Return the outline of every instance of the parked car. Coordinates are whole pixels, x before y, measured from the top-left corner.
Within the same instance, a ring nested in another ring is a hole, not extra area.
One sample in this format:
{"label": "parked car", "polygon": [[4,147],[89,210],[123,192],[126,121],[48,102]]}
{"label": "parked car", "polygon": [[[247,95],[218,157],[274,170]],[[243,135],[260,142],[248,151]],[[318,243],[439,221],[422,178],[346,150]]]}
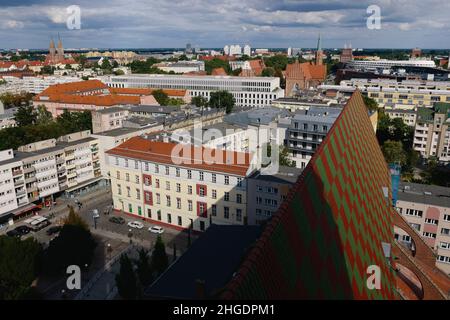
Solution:
{"label": "parked car", "polygon": [[111,217],[109,220],[110,222],[118,224],[123,224],[125,223],[125,219],[124,219],[121,217]]}
{"label": "parked car", "polygon": [[33,230],[29,227],[24,225],[21,226],[19,226],[14,229],[15,230],[21,235],[27,235],[25,234],[31,233],[29,232]]}
{"label": "parked car", "polygon": [[130,221],[128,224],[129,227],[138,229],[142,229],[144,227],[143,223],[142,223],[138,221]]}
{"label": "parked car", "polygon": [[59,233],[62,228],[61,226],[52,226],[54,227],[50,227],[46,232],[46,234],[50,236],[54,234]]}
{"label": "parked car", "polygon": [[156,226],[152,226],[147,229],[152,233],[161,234],[165,231],[164,230],[162,227]]}
{"label": "parked car", "polygon": [[14,229],[9,231],[5,234],[10,237],[15,237],[20,238],[21,236],[21,234],[16,230]]}

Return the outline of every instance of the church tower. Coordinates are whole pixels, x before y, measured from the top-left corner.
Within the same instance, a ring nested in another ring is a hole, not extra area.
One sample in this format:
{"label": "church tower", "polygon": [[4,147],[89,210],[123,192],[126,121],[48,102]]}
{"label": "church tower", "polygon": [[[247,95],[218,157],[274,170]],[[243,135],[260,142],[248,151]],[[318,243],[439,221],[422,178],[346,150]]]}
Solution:
{"label": "church tower", "polygon": [[318,42],[317,43],[317,47],[315,63],[317,65],[322,65],[323,63],[322,58],[323,60],[323,52],[321,46],[321,36],[319,32]]}
{"label": "church tower", "polygon": [[52,38],[50,42],[49,53],[49,57],[51,61],[54,61],[55,59],[56,52],[55,45],[53,40]]}
{"label": "church tower", "polygon": [[59,35],[58,36],[58,40],[59,38],[58,42],[57,51],[58,60],[63,60],[64,58],[64,51],[61,39]]}

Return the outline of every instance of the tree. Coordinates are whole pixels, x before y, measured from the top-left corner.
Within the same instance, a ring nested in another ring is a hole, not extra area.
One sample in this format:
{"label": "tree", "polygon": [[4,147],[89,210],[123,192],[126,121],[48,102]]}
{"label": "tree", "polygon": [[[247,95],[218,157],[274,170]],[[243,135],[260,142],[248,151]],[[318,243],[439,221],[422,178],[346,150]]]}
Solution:
{"label": "tree", "polygon": [[150,261],[148,253],[148,251],[142,248],[138,251],[138,259],[135,261],[137,277],[138,277],[139,281],[143,287],[145,287],[149,285],[153,279],[152,274],[152,270]]}
{"label": "tree", "polygon": [[274,77],[275,75],[275,69],[271,67],[267,67],[269,68],[264,68],[261,74],[261,76],[266,77]]}
{"label": "tree", "polygon": [[46,109],[45,105],[40,105],[37,107],[36,114],[36,124],[48,124],[52,122],[53,121],[53,117],[51,113]]}
{"label": "tree", "polygon": [[195,96],[191,98],[191,103],[197,107],[202,109],[208,105],[208,101],[205,97],[201,96]]}
{"label": "tree", "polygon": [[169,97],[168,97],[167,93],[166,93],[161,89],[157,89],[159,90],[154,90],[152,93],[153,96],[157,101],[160,105],[167,106],[169,101]]}
{"label": "tree", "polygon": [[29,238],[23,241],[14,237],[0,236],[0,300],[23,299],[28,296],[31,291],[30,286],[36,277],[38,270],[38,263],[42,249],[40,244],[34,238]]}
{"label": "tree", "polygon": [[235,100],[232,94],[225,90],[223,90],[219,91],[211,92],[209,103],[209,106],[213,108],[225,108],[227,114],[232,112],[233,109],[235,105]]}
{"label": "tree", "polygon": [[35,124],[36,120],[36,113],[35,113],[32,105],[28,105],[30,106],[20,106],[15,114],[15,120],[18,126],[26,126],[30,125]]}
{"label": "tree", "polygon": [[167,269],[168,265],[168,258],[165,250],[165,246],[163,241],[160,235],[158,235],[158,237],[156,241],[152,255],[151,265],[153,273],[157,276],[161,274]]}
{"label": "tree", "polygon": [[363,99],[366,106],[369,111],[374,111],[378,110],[378,103],[373,99],[365,95],[363,95]]}
{"label": "tree", "polygon": [[289,159],[289,150],[284,146],[280,146],[279,151],[279,164],[282,166],[295,167],[295,166],[294,162]]}
{"label": "tree", "polygon": [[205,61],[205,71],[210,75],[214,69],[219,68],[223,68],[226,72],[227,74],[231,74],[232,71],[228,62],[217,58],[214,58],[214,59],[207,61]]}
{"label": "tree", "polygon": [[119,273],[115,276],[116,283],[118,290],[119,295],[126,300],[133,300],[138,298],[138,292],[139,290],[136,275],[133,269],[132,260],[131,262],[130,258],[125,254],[120,257],[120,269]]}
{"label": "tree", "polygon": [[92,261],[96,243],[90,232],[86,223],[79,215],[74,212],[73,208],[71,208],[68,217],[64,220],[64,224],[58,237],[51,241],[44,253],[43,268],[42,267],[43,272],[52,275],[63,273],[69,265],[77,265],[81,267],[85,267],[90,265]]}
{"label": "tree", "polygon": [[396,141],[389,140],[385,141],[382,147],[382,151],[386,160],[387,163],[399,163],[403,166],[406,162],[406,155],[401,141]]}

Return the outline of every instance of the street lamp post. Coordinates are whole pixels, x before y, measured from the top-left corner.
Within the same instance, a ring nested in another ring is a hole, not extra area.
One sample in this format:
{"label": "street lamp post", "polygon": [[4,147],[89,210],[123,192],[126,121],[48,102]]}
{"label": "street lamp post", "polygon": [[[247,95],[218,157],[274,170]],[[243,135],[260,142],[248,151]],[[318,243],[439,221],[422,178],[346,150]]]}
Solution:
{"label": "street lamp post", "polygon": [[107,251],[109,256],[109,260],[111,260],[111,256],[112,248],[110,243],[108,243],[107,246]]}
{"label": "street lamp post", "polygon": [[128,235],[130,243],[131,245],[132,243],[132,238],[133,234],[132,233],[132,229],[129,229],[128,231]]}

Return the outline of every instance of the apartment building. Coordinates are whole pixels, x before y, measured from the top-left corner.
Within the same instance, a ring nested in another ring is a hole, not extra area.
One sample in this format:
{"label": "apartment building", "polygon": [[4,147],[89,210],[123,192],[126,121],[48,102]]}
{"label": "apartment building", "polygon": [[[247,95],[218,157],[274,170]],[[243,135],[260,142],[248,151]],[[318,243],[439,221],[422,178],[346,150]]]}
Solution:
{"label": "apartment building", "polygon": [[248,225],[260,225],[262,224],[273,216],[286,198],[291,188],[298,179],[302,171],[302,169],[283,166],[280,166],[277,174],[271,175],[264,175],[259,171],[254,172],[248,179],[248,209],[247,207],[248,221]]}
{"label": "apartment building", "polygon": [[[126,213],[136,218],[142,218],[158,224],[181,230],[192,227],[194,231],[204,231],[211,223],[220,224],[233,224],[244,225],[247,221],[247,183],[246,179],[256,168],[252,165],[251,155],[247,153],[229,152],[172,143],[151,141],[140,137],[134,137],[115,148],[106,152],[107,156],[107,163],[111,176],[111,182],[114,206],[115,210]],[[211,163],[204,156],[208,154],[231,160]],[[182,147],[186,148],[172,156],[173,149]]]}
{"label": "apartment building", "polygon": [[[7,205],[0,207],[0,214],[11,214],[11,210],[16,210],[14,217],[25,212],[28,204],[39,204],[45,206],[51,206],[55,196],[64,195],[69,197],[84,193],[102,185],[98,140],[92,137],[89,131],[83,131],[63,136],[57,139],[44,140],[19,147],[17,151],[10,150],[2,151],[0,159],[0,171],[4,176],[0,179],[5,185],[5,190],[13,184],[16,204],[10,202],[11,198],[5,197]],[[12,197],[12,193],[6,193],[9,197]],[[31,209],[37,207],[33,205]]]}
{"label": "apartment building", "polygon": [[380,59],[378,60],[352,60],[347,62],[346,66],[353,69],[364,70],[377,69],[381,68],[384,69],[394,67],[420,67],[435,68],[436,66],[433,60],[422,59],[400,60],[392,60]]}
{"label": "apartment building", "polygon": [[94,134],[106,131],[114,130],[115,129],[122,128],[123,124],[123,121],[127,118],[129,110],[121,107],[112,107],[105,109],[92,111],[92,126]]}
{"label": "apartment building", "polygon": [[305,168],[311,158],[328,133],[332,126],[342,110],[341,108],[317,107],[312,107],[307,110],[299,110],[292,119],[290,125],[287,129],[286,136],[285,145],[289,151],[289,157],[295,164],[297,168]]}
{"label": "apartment building", "polygon": [[23,207],[29,203],[26,192],[23,166],[22,162],[14,157],[14,153],[12,149],[0,151],[0,224],[6,223],[13,214],[19,207]]}
{"label": "apartment building", "polygon": [[398,118],[402,119],[404,123],[408,125],[408,126],[415,127],[417,118],[417,109],[411,109],[413,110],[407,109],[399,109],[395,108],[397,109],[385,109],[384,112],[390,119],[394,119]]}
{"label": "apartment building", "polygon": [[15,114],[17,112],[18,108],[14,108],[6,109],[5,111],[3,103],[0,100],[0,130],[5,128],[16,127]]}
{"label": "apartment building", "polygon": [[433,108],[418,108],[418,112],[414,135],[413,146],[414,150],[418,151],[423,158],[435,157],[442,162],[446,162],[450,161],[450,103],[436,103]]}
{"label": "apartment building", "polygon": [[339,85],[320,85],[319,89],[327,91],[337,91],[343,93],[352,93],[357,89],[365,93],[370,97],[377,101],[380,107],[389,108],[394,108],[398,105],[404,105],[430,107],[435,103],[440,102],[450,102],[450,82],[446,81],[413,81],[409,80],[399,81],[387,79],[352,79],[341,81]]}
{"label": "apartment building", "polygon": [[280,88],[280,79],[277,77],[244,77],[222,76],[190,76],[188,75],[134,74],[133,75],[113,76],[106,77],[103,81],[110,87],[115,88],[144,88],[189,90],[192,97],[197,96],[202,96],[209,99],[212,92],[220,90],[227,90],[232,94],[236,101],[236,106],[258,106],[269,105],[271,101],[284,96],[284,90]]}
{"label": "apartment building", "polygon": [[[398,194],[398,199],[396,205],[397,210],[424,239],[427,244],[436,252],[437,256],[436,265],[445,272],[450,275],[450,188],[428,185],[409,183],[401,183]],[[395,238],[409,246],[413,245],[411,241],[411,237],[401,229],[395,227]]]}

